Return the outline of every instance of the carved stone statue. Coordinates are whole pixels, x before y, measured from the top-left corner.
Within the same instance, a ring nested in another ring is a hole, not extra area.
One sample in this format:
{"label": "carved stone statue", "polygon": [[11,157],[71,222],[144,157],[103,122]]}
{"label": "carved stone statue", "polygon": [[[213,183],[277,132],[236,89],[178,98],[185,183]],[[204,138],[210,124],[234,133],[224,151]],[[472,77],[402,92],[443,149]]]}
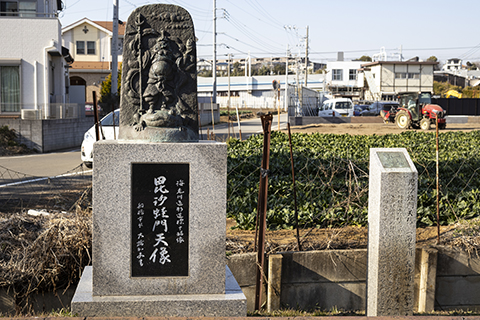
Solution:
{"label": "carved stone statue", "polygon": [[198,120],[195,37],[192,19],[187,11],[179,6],[163,4],[154,4],[138,8],[132,12],[127,22],[124,41],[121,94],[120,131],[119,135],[121,139],[136,140],[144,140],[158,142],[185,142],[198,141]]}

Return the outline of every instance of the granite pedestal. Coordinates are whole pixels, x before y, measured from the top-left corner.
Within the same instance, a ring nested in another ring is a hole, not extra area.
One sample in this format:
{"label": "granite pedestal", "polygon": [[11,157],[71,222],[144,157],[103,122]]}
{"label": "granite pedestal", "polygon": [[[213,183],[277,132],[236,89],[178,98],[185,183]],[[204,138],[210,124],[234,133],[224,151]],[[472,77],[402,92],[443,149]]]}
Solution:
{"label": "granite pedestal", "polygon": [[416,229],[417,185],[417,171],[405,148],[372,148],[370,152],[368,223],[368,260],[367,283],[367,301],[366,312],[367,316],[404,316],[413,314]]}
{"label": "granite pedestal", "polygon": [[[246,299],[232,275],[226,267],[225,250],[226,224],[226,144],[213,142],[183,143],[154,143],[120,140],[96,142],[94,146],[93,199],[93,268],[85,271],[72,303],[72,311],[83,316],[246,316]],[[168,209],[163,213],[169,225],[161,223],[160,212],[156,213],[147,207],[151,199],[157,205],[165,195],[172,199],[177,189],[185,196],[174,201],[177,210]],[[168,187],[168,179],[178,175],[185,177],[182,187]],[[161,259],[160,255],[154,256],[161,245],[170,252]],[[168,240],[168,233],[175,233],[177,242]],[[185,260],[180,264],[176,255],[179,251]],[[165,167],[169,168],[162,177],[157,173]],[[150,265],[151,273],[146,273],[141,267]],[[180,239],[179,224],[186,226]],[[152,244],[146,245],[150,233],[154,238]],[[155,215],[155,225],[146,219]],[[138,168],[143,168],[136,179],[135,173]],[[135,199],[150,199],[141,203]],[[161,269],[168,265],[170,269]]]}

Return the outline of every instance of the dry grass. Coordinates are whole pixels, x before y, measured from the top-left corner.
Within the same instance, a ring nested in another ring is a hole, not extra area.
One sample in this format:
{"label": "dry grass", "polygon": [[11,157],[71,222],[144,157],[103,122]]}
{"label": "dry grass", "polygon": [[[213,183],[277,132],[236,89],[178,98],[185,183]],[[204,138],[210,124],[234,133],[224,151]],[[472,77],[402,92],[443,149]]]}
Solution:
{"label": "dry grass", "polygon": [[479,254],[480,246],[480,217],[468,220],[462,220],[456,223],[455,227],[450,233],[449,237],[443,244],[462,249],[470,255],[476,254],[474,255],[478,258],[480,258]]}
{"label": "dry grass", "polygon": [[0,287],[4,287],[13,293],[17,309],[17,314],[25,314],[30,312],[29,296],[33,293],[68,289],[72,285],[76,285],[80,277],[80,273],[84,266],[91,263],[91,250],[92,228],[91,212],[87,210],[70,213],[53,213],[46,216],[31,216],[25,213],[7,214],[0,214]]}

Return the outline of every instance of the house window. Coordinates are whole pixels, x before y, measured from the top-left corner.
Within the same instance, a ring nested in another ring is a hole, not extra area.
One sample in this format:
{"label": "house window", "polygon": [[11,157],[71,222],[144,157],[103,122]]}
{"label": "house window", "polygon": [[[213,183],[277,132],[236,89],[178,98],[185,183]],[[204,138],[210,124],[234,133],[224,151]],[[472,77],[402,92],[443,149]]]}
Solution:
{"label": "house window", "polygon": [[20,112],[20,66],[0,66],[0,112]]}
{"label": "house window", "polygon": [[87,41],[87,54],[95,54],[96,52],[96,45],[94,41]]}
{"label": "house window", "polygon": [[35,17],[36,15],[37,8],[36,7],[36,1],[19,1],[19,15],[22,17]]}
{"label": "house window", "polygon": [[32,17],[36,17],[36,1],[32,0],[27,0],[23,1],[0,1],[0,16],[11,16]]}
{"label": "house window", "polygon": [[76,54],[85,54],[85,42],[83,41],[76,41]]}
{"label": "house window", "polygon": [[356,80],[357,74],[357,70],[355,69],[350,69],[349,72],[349,80]]}
{"label": "house window", "polygon": [[341,69],[333,69],[332,72],[332,80],[335,81],[342,81],[343,79],[343,70]]}
{"label": "house window", "polygon": [[420,77],[420,73],[408,73],[407,76],[408,79],[419,79]]}
{"label": "house window", "polygon": [[403,72],[396,72],[395,75],[395,79],[406,79],[407,77],[407,73]]}
{"label": "house window", "polygon": [[1,1],[0,4],[0,11],[2,16],[16,16],[18,11],[17,1]]}

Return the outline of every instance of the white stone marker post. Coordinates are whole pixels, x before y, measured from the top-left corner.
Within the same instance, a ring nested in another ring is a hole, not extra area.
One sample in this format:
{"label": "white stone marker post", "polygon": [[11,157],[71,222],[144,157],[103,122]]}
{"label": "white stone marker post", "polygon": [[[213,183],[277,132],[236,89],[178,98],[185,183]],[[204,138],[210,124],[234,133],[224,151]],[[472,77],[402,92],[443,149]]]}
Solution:
{"label": "white stone marker post", "polygon": [[371,148],[370,153],[369,194],[368,215],[368,258],[367,281],[367,301],[366,312],[367,316],[404,316],[413,314],[416,228],[417,188],[418,173],[406,150],[402,148]]}

